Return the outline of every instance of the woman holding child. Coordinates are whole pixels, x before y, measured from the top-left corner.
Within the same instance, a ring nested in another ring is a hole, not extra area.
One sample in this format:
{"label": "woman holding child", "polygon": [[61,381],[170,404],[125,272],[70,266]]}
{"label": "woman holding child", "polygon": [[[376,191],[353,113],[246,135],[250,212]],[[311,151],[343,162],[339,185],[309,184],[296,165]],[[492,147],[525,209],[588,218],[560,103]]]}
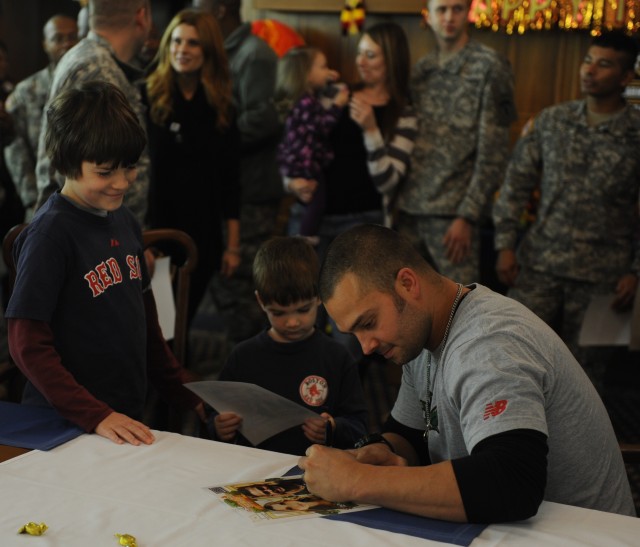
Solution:
{"label": "woman holding child", "polygon": [[224,276],[232,276],[239,264],[239,137],[233,114],[229,71],[221,31],[212,15],[202,11],[186,9],[178,13],[169,24],[162,38],[156,59],[157,66],[147,79],[145,88],[149,109],[148,131],[152,170],[149,200],[149,225],[153,228],[176,228],[187,232],[195,241],[199,254],[197,270],[192,275],[188,317],[193,317],[215,270],[220,267]]}
{"label": "woman holding child", "polygon": [[[319,231],[321,252],[335,236],[354,225],[364,223],[390,221],[388,217],[398,185],[406,173],[417,130],[417,120],[409,101],[410,56],[406,35],[400,26],[390,21],[371,26],[361,38],[356,59],[360,82],[353,88],[348,108],[344,109],[340,118],[329,137],[334,157],[323,172],[326,189],[324,214]],[[287,180],[287,187],[302,203],[310,201],[317,185],[316,181],[300,178]]]}

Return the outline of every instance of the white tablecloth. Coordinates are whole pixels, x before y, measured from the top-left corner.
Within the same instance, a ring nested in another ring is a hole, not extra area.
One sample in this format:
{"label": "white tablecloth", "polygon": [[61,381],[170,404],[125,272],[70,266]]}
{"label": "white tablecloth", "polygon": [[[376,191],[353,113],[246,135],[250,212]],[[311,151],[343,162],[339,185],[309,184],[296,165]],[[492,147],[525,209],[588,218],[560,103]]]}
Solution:
{"label": "white tablecloth", "polygon": [[[396,545],[406,547],[444,544],[345,523],[316,518],[256,525],[227,507],[205,488],[209,486],[280,476],[297,463],[295,457],[156,431],[156,442],[150,446],[116,445],[96,435],[85,435],[47,452],[34,451],[0,464],[0,546],[69,547],[113,547],[118,545],[115,533],[136,535],[138,547],[263,546],[359,546],[368,547]],[[546,545],[614,547],[640,545],[640,519],[626,517],[545,502],[536,517],[526,522],[507,525],[492,525],[473,541],[473,546],[538,546]],[[17,534],[18,529],[29,521],[44,522],[50,527],[44,536],[37,537]]]}

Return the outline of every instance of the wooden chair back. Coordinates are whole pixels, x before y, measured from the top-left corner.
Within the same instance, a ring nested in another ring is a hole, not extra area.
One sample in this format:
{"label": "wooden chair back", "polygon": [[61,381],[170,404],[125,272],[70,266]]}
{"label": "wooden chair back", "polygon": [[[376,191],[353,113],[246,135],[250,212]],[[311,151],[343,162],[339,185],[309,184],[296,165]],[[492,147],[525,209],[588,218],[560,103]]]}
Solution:
{"label": "wooden chair back", "polygon": [[185,232],[175,229],[162,228],[146,230],[142,233],[145,248],[156,247],[164,248],[163,243],[171,248],[179,250],[175,258],[171,256],[175,276],[174,283],[174,295],[176,310],[175,329],[172,347],[174,353],[179,361],[184,365],[187,356],[188,334],[188,311],[190,275],[198,264],[198,251],[193,239]]}

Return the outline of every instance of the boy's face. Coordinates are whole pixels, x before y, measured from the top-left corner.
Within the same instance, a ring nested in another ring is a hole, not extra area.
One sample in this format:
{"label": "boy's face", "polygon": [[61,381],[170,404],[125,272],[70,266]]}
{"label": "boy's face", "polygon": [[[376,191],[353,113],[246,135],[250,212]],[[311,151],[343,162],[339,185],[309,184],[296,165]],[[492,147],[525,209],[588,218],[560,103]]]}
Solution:
{"label": "boy's face", "polygon": [[266,314],[271,326],[269,333],[275,341],[283,343],[294,342],[304,340],[313,334],[317,314],[317,310],[320,303],[318,298],[297,302],[288,306],[284,306],[274,303],[264,304],[256,291],[256,296],[261,307]]}
{"label": "boy's face", "polygon": [[114,211],[122,205],[126,193],[135,180],[137,173],[137,169],[135,165],[113,169],[108,165],[99,165],[91,162],[83,161],[81,167],[81,174],[77,179],[67,178],[61,193],[82,207],[103,211]]}

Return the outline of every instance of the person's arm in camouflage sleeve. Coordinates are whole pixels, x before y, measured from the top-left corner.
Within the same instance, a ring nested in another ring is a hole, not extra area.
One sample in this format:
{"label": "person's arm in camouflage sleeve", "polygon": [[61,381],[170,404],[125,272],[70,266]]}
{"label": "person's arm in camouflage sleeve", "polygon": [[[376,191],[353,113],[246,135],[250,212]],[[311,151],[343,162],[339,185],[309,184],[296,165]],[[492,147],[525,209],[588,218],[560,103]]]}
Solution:
{"label": "person's arm in camouflage sleeve", "polygon": [[509,64],[505,61],[497,61],[488,75],[484,87],[481,91],[482,97],[475,164],[472,177],[465,196],[457,210],[458,217],[474,222],[479,221],[484,210],[503,181],[509,155],[509,127],[516,117],[513,93],[513,75]]}
{"label": "person's arm in camouflage sleeve", "polygon": [[7,100],[5,105],[8,113],[12,118],[15,134],[14,139],[4,148],[5,163],[24,206],[28,208],[34,206],[37,196],[37,191],[35,175],[35,151],[31,149],[28,139],[27,114],[24,102],[24,97],[14,91]]}
{"label": "person's arm in camouflage sleeve", "polygon": [[[631,271],[618,279],[615,290],[616,296],[612,305],[615,309],[624,310],[628,309],[633,306],[640,275],[640,220],[636,214],[636,224],[634,232],[635,236],[632,241],[633,249]],[[639,191],[637,209],[640,212],[640,193]],[[636,175],[636,180],[640,180],[640,168]]]}
{"label": "person's arm in camouflage sleeve", "polygon": [[495,248],[498,252],[496,271],[501,282],[510,287],[514,284],[517,273],[517,266],[515,252],[519,223],[522,212],[532,192],[539,181],[542,167],[542,161],[538,128],[534,122],[534,127],[518,141],[507,169],[505,179],[493,208],[493,220],[495,228]]}

